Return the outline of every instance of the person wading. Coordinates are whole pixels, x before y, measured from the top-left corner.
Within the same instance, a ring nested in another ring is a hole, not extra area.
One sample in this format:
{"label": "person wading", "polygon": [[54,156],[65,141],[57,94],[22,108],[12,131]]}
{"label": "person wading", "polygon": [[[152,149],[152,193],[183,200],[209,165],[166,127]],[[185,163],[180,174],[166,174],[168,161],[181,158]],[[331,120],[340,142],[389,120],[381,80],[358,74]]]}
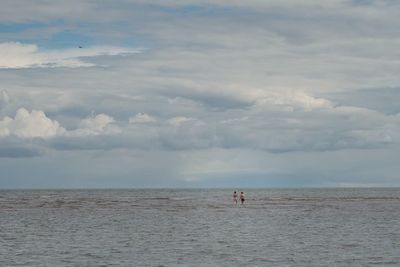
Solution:
{"label": "person wading", "polygon": [[241,192],[240,195],[240,200],[242,205],[243,205],[245,201],[245,197],[243,192]]}
{"label": "person wading", "polygon": [[236,205],[238,202],[238,196],[236,191],[234,191],[233,196],[233,203]]}

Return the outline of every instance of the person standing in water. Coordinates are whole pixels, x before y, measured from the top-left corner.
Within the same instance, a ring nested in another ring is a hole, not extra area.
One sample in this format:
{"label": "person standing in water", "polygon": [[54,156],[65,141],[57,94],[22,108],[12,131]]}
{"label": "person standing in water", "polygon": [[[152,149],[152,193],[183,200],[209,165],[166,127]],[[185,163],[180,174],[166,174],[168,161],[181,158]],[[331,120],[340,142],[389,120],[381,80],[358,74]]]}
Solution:
{"label": "person standing in water", "polygon": [[238,202],[238,199],[237,201],[238,196],[236,191],[234,191],[233,196],[233,202],[236,206]]}
{"label": "person standing in water", "polygon": [[241,204],[243,205],[245,201],[245,197],[243,192],[241,192],[240,197]]}

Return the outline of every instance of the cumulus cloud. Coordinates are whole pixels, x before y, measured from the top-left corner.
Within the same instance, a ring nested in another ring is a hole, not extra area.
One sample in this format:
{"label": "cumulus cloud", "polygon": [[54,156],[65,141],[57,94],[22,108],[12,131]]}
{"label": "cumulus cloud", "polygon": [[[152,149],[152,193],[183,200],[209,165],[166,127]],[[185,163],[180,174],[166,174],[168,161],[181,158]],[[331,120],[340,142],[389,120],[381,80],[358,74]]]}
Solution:
{"label": "cumulus cloud", "polygon": [[93,115],[81,121],[80,126],[78,129],[66,132],[65,136],[75,136],[73,137],[86,136],[108,134],[115,134],[121,132],[120,128],[112,124],[115,121],[114,118],[105,114],[99,114],[93,117]]}
{"label": "cumulus cloud", "polygon": [[198,121],[197,120],[193,118],[189,118],[184,116],[176,116],[178,117],[174,117],[168,120],[167,122],[171,125],[175,126],[179,126],[185,123],[192,122]]}
{"label": "cumulus cloud", "polygon": [[[65,115],[60,117],[64,121],[69,122],[67,127],[61,127],[57,120],[48,119],[42,110],[29,112],[25,109],[19,109],[15,118],[5,117],[0,122],[0,136],[5,137],[14,135],[20,138],[40,137],[46,139],[50,137],[58,137],[56,149],[70,148],[77,149],[99,148],[110,149],[123,147],[134,149],[184,150],[214,148],[232,149],[237,148],[260,150],[275,153],[298,151],[329,151],[353,148],[361,149],[381,147],[398,142],[398,116],[391,116],[367,109],[348,106],[341,106],[327,99],[310,95],[300,91],[283,91],[260,94],[259,100],[254,100],[254,104],[245,109],[210,110],[203,106],[198,106],[193,102],[185,102],[181,104],[186,108],[190,107],[184,115],[167,116],[168,112],[179,115],[184,109],[174,101],[174,105],[157,105],[160,113],[165,115],[155,117],[142,112],[126,119],[116,119],[104,113],[93,115],[83,119],[73,118],[65,119]],[[41,124],[34,121],[36,117],[40,118]],[[96,103],[104,103],[100,97]],[[143,98],[139,103],[145,104]]]}
{"label": "cumulus cloud", "polygon": [[30,68],[39,67],[43,68],[50,67],[67,67],[71,68],[80,67],[90,67],[95,65],[92,63],[86,62],[83,58],[105,55],[111,56],[125,54],[137,53],[139,51],[126,48],[116,47],[102,47],[100,46],[96,47],[80,48],[68,49],[48,50],[42,51],[34,44],[24,44],[17,42],[8,42],[6,43],[0,43],[0,68],[13,69]]}
{"label": "cumulus cloud", "polygon": [[30,112],[24,108],[18,109],[14,118],[7,117],[3,118],[0,122],[0,137],[5,137],[10,135],[14,135],[21,138],[46,138],[53,137],[65,133],[65,129],[60,126],[59,122],[52,120],[47,117],[43,111],[33,110]]}
{"label": "cumulus cloud", "polygon": [[105,114],[99,114],[95,116],[90,116],[80,121],[79,126],[75,129],[71,130],[67,130],[63,127],[62,127],[58,121],[48,118],[43,111],[35,110],[29,111],[24,108],[18,109],[14,118],[9,117],[7,116],[0,120],[0,137],[16,136],[16,137],[24,139],[28,138],[41,138],[45,139],[49,138],[62,136],[67,137],[80,137],[115,134],[121,132],[119,127],[112,124],[115,122],[114,118]]}
{"label": "cumulus cloud", "polygon": [[[2,115],[21,107],[43,110],[53,123],[59,121],[63,130],[53,136],[28,140],[9,126],[15,118],[1,118],[0,135],[5,143],[12,137],[21,147],[10,146],[0,152],[0,156],[38,155],[35,149],[23,151],[26,144],[35,142],[59,150],[77,150],[70,153],[74,159],[86,153],[104,157],[118,150],[134,154],[138,158],[150,151],[158,155],[180,153],[186,157],[197,150],[205,156],[194,160],[185,172],[210,170],[224,174],[233,166],[230,178],[240,169],[249,169],[249,176],[255,168],[271,165],[283,171],[301,163],[306,171],[294,168],[294,173],[302,175],[324,164],[341,168],[344,158],[362,162],[369,155],[375,155],[363,164],[345,163],[343,169],[365,169],[376,161],[381,163],[373,174],[377,177],[391,165],[386,158],[395,158],[399,151],[400,127],[398,98],[399,72],[399,7],[392,1],[354,1],[274,0],[270,1],[210,0],[202,1],[156,0],[149,6],[147,1],[115,1],[112,8],[107,4],[91,1],[23,1],[4,1],[0,10],[0,20],[7,22],[28,22],[21,24],[10,24],[12,31],[1,34],[0,68],[9,68],[0,72],[2,87],[12,91],[12,102],[6,94],[0,94],[0,105],[8,107],[1,110]],[[34,43],[56,48],[67,31],[92,43],[116,44],[116,47],[92,47],[45,50]],[[109,56],[135,52],[118,46],[129,43],[142,44],[154,49],[135,57]],[[201,165],[213,155],[221,161],[220,155],[213,154],[215,150],[227,151],[230,156],[222,159],[226,164]],[[111,170],[127,157],[122,156],[103,166]],[[385,96],[382,90],[367,93],[363,88],[393,88]],[[341,154],[336,159],[320,158],[327,154]],[[177,162],[173,169],[185,168],[185,162]],[[106,68],[75,68],[95,65],[110,66]],[[93,109],[101,115],[84,118]],[[398,168],[392,168],[392,176],[397,178]],[[10,40],[18,40],[25,43],[4,43]],[[347,150],[358,151],[348,156]]]}
{"label": "cumulus cloud", "polygon": [[129,123],[136,124],[144,124],[153,123],[157,122],[157,119],[154,117],[145,113],[139,112],[141,113],[136,114],[134,117],[130,117],[129,119]]}

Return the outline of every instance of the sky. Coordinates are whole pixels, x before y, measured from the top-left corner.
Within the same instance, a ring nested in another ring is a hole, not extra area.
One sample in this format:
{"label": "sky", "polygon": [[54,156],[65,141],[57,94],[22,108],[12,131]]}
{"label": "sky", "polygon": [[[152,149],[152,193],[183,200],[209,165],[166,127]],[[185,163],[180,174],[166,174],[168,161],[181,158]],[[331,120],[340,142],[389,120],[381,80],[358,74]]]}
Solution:
{"label": "sky", "polygon": [[77,0],[62,1],[42,0],[0,0],[0,188],[106,188],[223,187],[234,188],[257,187],[383,187],[400,186],[400,93],[400,2],[391,0],[334,0],[328,1],[306,0],[203,0],[115,0],[111,1]]}

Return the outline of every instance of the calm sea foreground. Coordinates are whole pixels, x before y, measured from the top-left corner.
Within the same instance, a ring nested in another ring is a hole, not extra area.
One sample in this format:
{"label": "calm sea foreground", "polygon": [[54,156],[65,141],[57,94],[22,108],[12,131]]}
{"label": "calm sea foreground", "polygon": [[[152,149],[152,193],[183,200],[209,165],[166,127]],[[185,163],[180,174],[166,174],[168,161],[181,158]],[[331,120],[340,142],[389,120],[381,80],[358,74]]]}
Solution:
{"label": "calm sea foreground", "polygon": [[358,189],[245,189],[246,201],[244,206],[232,204],[231,195],[234,189],[157,189],[109,190],[0,190],[0,266],[400,266],[400,188],[378,188]]}

